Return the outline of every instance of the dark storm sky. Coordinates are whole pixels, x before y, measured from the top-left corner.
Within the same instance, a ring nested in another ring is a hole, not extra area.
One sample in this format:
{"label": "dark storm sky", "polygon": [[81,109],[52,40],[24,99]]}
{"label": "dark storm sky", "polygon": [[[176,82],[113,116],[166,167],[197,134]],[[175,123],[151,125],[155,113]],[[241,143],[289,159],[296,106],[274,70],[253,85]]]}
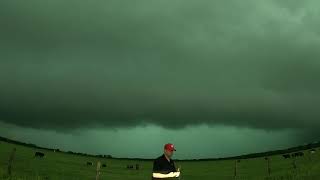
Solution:
{"label": "dark storm sky", "polygon": [[[252,0],[240,1],[195,1],[187,0],[165,1],[83,1],[23,1],[0,1],[0,107],[1,135],[49,146],[56,146],[87,152],[109,152],[120,156],[149,157],[166,142],[173,142],[182,148],[176,157],[186,158],[233,155],[241,153],[261,151],[311,142],[320,139],[319,129],[320,125],[320,39],[319,2],[314,0],[266,1],[261,2]],[[203,152],[187,154],[197,141],[202,143]],[[227,143],[226,147],[219,150],[216,147]],[[127,146],[136,147],[128,151]],[[115,139],[119,146],[114,145]],[[90,149],[86,148],[91,142]],[[65,139],[64,143],[58,140]]]}

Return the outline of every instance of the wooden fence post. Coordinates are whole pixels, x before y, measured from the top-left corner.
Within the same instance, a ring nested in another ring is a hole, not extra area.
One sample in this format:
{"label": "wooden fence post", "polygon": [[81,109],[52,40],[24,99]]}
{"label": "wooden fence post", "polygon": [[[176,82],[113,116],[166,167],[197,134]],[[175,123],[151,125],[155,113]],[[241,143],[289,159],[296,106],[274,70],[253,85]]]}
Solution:
{"label": "wooden fence post", "polygon": [[295,156],[292,162],[293,168],[296,169],[297,167],[296,163],[296,159]]}
{"label": "wooden fence post", "polygon": [[13,149],[9,158],[8,168],[8,172],[7,172],[10,177],[11,177],[12,173],[12,167],[13,161],[15,156],[16,148],[13,148]]}
{"label": "wooden fence post", "polygon": [[267,157],[267,165],[268,175],[269,177],[271,173],[270,164],[270,159],[271,158]]}
{"label": "wooden fence post", "polygon": [[267,171],[269,178],[271,173],[270,162],[270,157],[266,157],[264,158],[267,162]]}
{"label": "wooden fence post", "polygon": [[234,171],[234,179],[238,178],[237,177],[237,160],[235,160]]}
{"label": "wooden fence post", "polygon": [[179,165],[178,170],[177,168],[178,172],[180,172],[179,178],[177,179],[181,180],[181,165]]}
{"label": "wooden fence post", "polygon": [[101,163],[99,160],[97,163],[96,176],[96,180],[99,180],[100,172]]}

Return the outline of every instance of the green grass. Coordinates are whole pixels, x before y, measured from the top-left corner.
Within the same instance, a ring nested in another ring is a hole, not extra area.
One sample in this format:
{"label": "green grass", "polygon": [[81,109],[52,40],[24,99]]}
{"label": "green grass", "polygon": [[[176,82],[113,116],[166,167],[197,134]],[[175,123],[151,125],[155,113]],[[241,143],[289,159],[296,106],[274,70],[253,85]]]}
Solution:
{"label": "green grass", "polygon": [[[85,162],[90,161],[95,163],[99,162],[108,164],[106,168],[101,168],[100,180],[151,180],[152,161],[121,160],[117,159],[110,159],[80,156],[76,155],[50,151],[38,150],[33,148],[12,144],[0,141],[0,179],[8,179],[7,175],[8,162],[11,152],[14,147],[17,149],[15,158],[13,163],[11,180],[74,180],[94,180],[96,173],[96,166],[87,166]],[[305,150],[305,156],[296,159],[297,169],[293,170],[292,159],[285,159],[280,155],[270,156],[271,177],[267,177],[267,161],[263,158],[242,159],[237,165],[237,170],[238,180],[316,180],[320,179],[320,153],[318,148],[316,154],[311,154]],[[181,166],[182,180],[234,180],[234,174],[235,160],[221,160],[219,161],[176,161],[176,165]],[[126,169],[126,164],[140,163],[140,170],[130,170]],[[45,153],[45,159],[34,158],[35,151],[40,151]]]}

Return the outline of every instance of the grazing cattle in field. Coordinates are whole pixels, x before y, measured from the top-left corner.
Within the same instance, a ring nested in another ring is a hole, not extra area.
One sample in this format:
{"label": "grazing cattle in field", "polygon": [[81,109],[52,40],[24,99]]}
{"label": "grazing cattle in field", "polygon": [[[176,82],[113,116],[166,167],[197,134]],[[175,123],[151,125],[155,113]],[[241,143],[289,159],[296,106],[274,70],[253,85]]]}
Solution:
{"label": "grazing cattle in field", "polygon": [[312,154],[314,154],[316,150],[315,149],[311,149],[310,152]]}
{"label": "grazing cattle in field", "polygon": [[40,157],[41,158],[45,156],[45,154],[41,152],[36,152],[35,155],[35,157]]}
{"label": "grazing cattle in field", "polygon": [[127,165],[127,169],[133,169],[133,165]]}
{"label": "grazing cattle in field", "polygon": [[291,157],[290,154],[285,154],[282,156],[286,159]]}
{"label": "grazing cattle in field", "polygon": [[267,160],[270,158],[268,157],[263,158],[266,160]]}
{"label": "grazing cattle in field", "polygon": [[139,164],[136,164],[136,170],[139,170]]}
{"label": "grazing cattle in field", "polygon": [[106,166],[105,162],[103,165],[102,163],[102,167],[106,167]]}
{"label": "grazing cattle in field", "polygon": [[86,165],[88,166],[92,166],[94,164],[91,162],[87,162]]}
{"label": "grazing cattle in field", "polygon": [[240,163],[240,159],[238,159],[237,162]]}
{"label": "grazing cattle in field", "polygon": [[296,157],[303,156],[305,154],[302,152],[298,152],[291,154],[292,157]]}

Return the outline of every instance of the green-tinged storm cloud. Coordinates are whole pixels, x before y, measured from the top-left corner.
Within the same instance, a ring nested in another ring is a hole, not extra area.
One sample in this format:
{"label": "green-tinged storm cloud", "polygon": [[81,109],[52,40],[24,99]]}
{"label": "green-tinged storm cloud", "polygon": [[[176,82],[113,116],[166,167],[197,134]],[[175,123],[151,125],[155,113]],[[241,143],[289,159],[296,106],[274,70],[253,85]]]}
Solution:
{"label": "green-tinged storm cloud", "polygon": [[301,131],[301,136],[295,136],[289,142],[309,142],[319,136],[320,120],[320,20],[319,1],[313,0],[270,1],[238,0],[221,1],[161,0],[118,1],[114,0],[100,1],[71,0],[37,1],[4,0],[0,2],[0,122],[23,128],[31,128],[46,131],[68,132],[84,129],[120,129],[155,126],[170,131],[181,131],[200,126],[207,126],[213,128],[224,126],[250,129],[250,131],[270,131],[285,132],[289,129]]}

